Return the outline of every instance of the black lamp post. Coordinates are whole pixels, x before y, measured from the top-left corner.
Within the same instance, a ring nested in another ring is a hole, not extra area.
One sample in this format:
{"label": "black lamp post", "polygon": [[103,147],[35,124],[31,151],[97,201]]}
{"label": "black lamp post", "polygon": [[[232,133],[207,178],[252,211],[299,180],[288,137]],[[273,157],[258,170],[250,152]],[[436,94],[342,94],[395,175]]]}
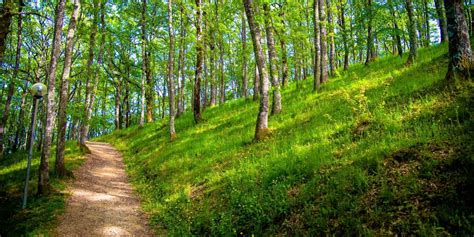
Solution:
{"label": "black lamp post", "polygon": [[40,83],[35,83],[30,89],[30,93],[32,94],[33,98],[33,107],[31,125],[30,129],[31,133],[29,139],[29,147],[27,167],[26,180],[25,179],[24,193],[23,198],[22,209],[26,208],[28,192],[28,185],[30,173],[32,155],[34,139],[36,119],[37,109],[38,105],[38,101],[46,94],[46,87],[44,84]]}

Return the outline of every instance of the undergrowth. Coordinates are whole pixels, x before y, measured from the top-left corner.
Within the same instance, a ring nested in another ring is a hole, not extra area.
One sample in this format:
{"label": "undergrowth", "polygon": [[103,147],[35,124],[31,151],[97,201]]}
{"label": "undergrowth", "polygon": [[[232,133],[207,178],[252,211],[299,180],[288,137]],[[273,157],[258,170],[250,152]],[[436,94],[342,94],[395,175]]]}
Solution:
{"label": "undergrowth", "polygon": [[[0,158],[0,236],[27,236],[48,235],[55,226],[58,216],[64,212],[65,206],[65,201],[68,195],[65,191],[66,184],[70,177],[60,178],[53,172],[50,175],[50,180],[52,187],[52,193],[47,196],[37,196],[37,176],[40,160],[40,154],[36,152],[33,156],[30,176],[27,208],[21,209],[23,191],[26,174],[27,158],[27,152],[20,151]],[[72,170],[80,166],[84,162],[83,154],[74,141],[66,143],[65,160],[66,170]],[[55,153],[50,160],[50,167],[54,167],[55,157]]]}
{"label": "undergrowth", "polygon": [[442,234],[465,235],[474,233],[474,198],[473,115],[473,94],[474,84],[470,81],[448,83],[444,81],[447,65],[447,45],[440,45],[419,51],[418,61],[410,67],[403,66],[407,58],[391,57],[380,59],[369,66],[355,65],[346,72],[341,71],[316,93],[312,93],[311,80],[291,84],[282,90],[283,112],[269,119],[272,135],[263,142],[252,142],[258,103],[244,99],[227,102],[223,105],[205,109],[202,123],[194,124],[191,111],[176,120],[177,138],[169,142],[166,120],[149,124],[143,128],[133,127],[115,132],[99,139],[113,144],[123,152],[128,172],[143,201],[142,207],[151,217],[151,223],[158,233],[166,233],[173,236],[194,235],[309,235],[380,235],[409,234],[429,236]]}

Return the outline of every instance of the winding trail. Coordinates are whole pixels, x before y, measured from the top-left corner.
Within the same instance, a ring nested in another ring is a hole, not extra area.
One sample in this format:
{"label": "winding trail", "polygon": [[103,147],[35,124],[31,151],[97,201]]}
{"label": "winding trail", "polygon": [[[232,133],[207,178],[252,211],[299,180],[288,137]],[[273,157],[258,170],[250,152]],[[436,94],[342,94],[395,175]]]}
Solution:
{"label": "winding trail", "polygon": [[59,219],[59,225],[55,233],[56,236],[153,236],[152,232],[147,225],[146,217],[139,210],[139,201],[127,179],[121,154],[109,144],[93,142],[88,142],[87,145],[91,152],[83,166],[78,169],[74,172],[75,180],[67,190],[72,194],[66,204],[66,208],[65,212]]}

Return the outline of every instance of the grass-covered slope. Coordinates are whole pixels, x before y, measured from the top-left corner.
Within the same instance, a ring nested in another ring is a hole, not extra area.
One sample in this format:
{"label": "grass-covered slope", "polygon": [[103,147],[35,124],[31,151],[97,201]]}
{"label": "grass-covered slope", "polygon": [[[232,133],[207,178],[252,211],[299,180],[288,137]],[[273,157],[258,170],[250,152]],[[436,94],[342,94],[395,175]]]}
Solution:
{"label": "grass-covered slope", "polygon": [[456,82],[447,87],[443,79],[447,66],[447,47],[442,45],[419,51],[418,63],[410,67],[404,67],[405,58],[391,57],[381,59],[367,67],[357,65],[323,85],[320,93],[312,93],[311,80],[294,83],[283,90],[283,113],[270,118],[271,136],[263,142],[252,142],[259,103],[242,99],[204,110],[202,123],[195,125],[190,112],[176,120],[177,140],[169,141],[166,121],[150,124],[141,129],[134,127],[115,132],[99,139],[112,143],[124,153],[128,171],[143,201],[143,209],[150,214],[152,223],[160,234],[162,230],[171,235],[291,235],[350,234],[379,234],[408,233],[430,235],[446,233],[463,235],[474,233],[474,219],[473,96],[474,86],[472,82]]}
{"label": "grass-covered slope", "polygon": [[[28,204],[26,209],[22,210],[21,207],[24,184],[26,175],[27,157],[27,153],[23,151],[0,157],[0,236],[48,236],[56,224],[57,218],[65,209],[65,200],[68,195],[64,191],[69,177],[60,178],[52,172],[50,176],[50,181],[53,189],[51,195],[47,196],[36,196],[37,186],[37,175],[40,162],[40,154],[36,152],[33,156],[30,176],[29,189]],[[74,141],[66,143],[65,159],[65,163],[67,170],[72,170],[80,166],[84,160],[83,154]],[[53,154],[50,160],[50,168],[54,170],[55,155]]]}

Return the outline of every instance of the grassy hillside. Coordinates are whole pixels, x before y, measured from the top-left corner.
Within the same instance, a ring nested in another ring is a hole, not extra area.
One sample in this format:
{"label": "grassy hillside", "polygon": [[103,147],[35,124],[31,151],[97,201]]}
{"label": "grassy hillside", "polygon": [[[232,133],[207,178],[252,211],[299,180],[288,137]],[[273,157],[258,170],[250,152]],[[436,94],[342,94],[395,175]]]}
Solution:
{"label": "grassy hillside", "polygon": [[171,235],[291,235],[350,234],[382,234],[405,233],[428,235],[448,233],[462,235],[474,233],[474,204],[473,99],[474,84],[470,82],[457,82],[447,86],[443,80],[447,66],[447,46],[443,45],[419,51],[418,63],[410,67],[404,67],[405,58],[390,57],[379,60],[368,67],[356,65],[323,85],[320,93],[312,93],[312,80],[293,83],[283,90],[283,113],[269,119],[272,135],[263,142],[252,142],[258,106],[257,102],[242,99],[204,110],[202,123],[195,125],[190,112],[176,120],[177,140],[169,142],[166,121],[150,124],[141,129],[134,127],[115,132],[99,139],[113,144],[124,153],[129,174],[143,201],[143,209],[150,214],[152,223],[159,233],[165,232]]}
{"label": "grassy hillside", "polygon": [[[33,156],[30,176],[29,189],[28,204],[26,209],[22,210],[21,207],[25,176],[26,176],[27,156],[27,152],[18,152],[0,158],[0,236],[31,236],[47,234],[55,225],[58,215],[64,211],[65,207],[65,200],[68,194],[64,192],[68,177],[61,179],[52,172],[50,179],[53,190],[51,195],[41,197],[35,195],[37,188],[37,176],[40,160],[40,154],[36,152]],[[68,170],[72,170],[80,166],[84,160],[83,154],[80,150],[75,141],[67,142],[65,154],[65,165]],[[55,155],[53,154],[49,162],[51,169],[54,169]]]}

